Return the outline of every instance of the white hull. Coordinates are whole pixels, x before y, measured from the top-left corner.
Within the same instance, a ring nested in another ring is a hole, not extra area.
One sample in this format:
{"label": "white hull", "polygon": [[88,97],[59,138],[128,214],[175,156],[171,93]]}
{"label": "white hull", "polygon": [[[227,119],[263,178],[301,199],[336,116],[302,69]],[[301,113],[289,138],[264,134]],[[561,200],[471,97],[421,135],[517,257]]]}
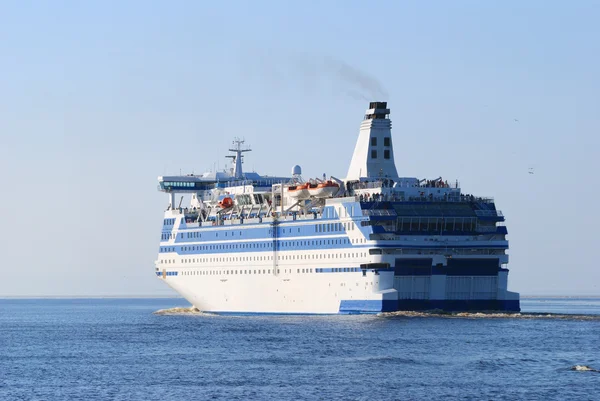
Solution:
{"label": "white hull", "polygon": [[393,280],[393,272],[387,272],[379,275],[369,272],[364,276],[361,271],[341,273],[314,273],[295,273],[282,273],[278,275],[267,274],[241,274],[237,274],[197,275],[197,270],[191,269],[173,277],[168,277],[164,279],[171,287],[197,308],[202,311],[220,313],[266,313],[289,314],[336,314],[341,312],[343,301],[376,301],[375,305],[384,299],[397,299],[396,290],[379,291],[380,286],[389,287]]}

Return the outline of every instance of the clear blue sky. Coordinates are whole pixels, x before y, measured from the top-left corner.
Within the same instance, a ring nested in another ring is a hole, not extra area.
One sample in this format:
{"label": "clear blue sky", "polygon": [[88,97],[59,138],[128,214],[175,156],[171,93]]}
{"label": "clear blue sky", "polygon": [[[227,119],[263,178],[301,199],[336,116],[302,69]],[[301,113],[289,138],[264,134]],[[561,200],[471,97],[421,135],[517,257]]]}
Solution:
{"label": "clear blue sky", "polygon": [[345,175],[368,100],[387,100],[391,108],[397,167],[400,175],[459,180],[465,192],[493,197],[506,216],[510,242],[509,287],[525,294],[600,294],[600,270],[598,266],[600,153],[600,1],[526,1],[303,2],[105,1],[39,2],[5,1],[0,4],[0,166],[5,179],[0,198],[0,242],[1,266],[0,295],[158,295],[173,294],[152,275],[166,197],[156,191],[156,177],[165,173],[200,172],[225,163],[225,150],[234,136],[243,136],[255,149],[246,159],[245,168],[268,174],[289,174],[292,164],[302,164],[305,176]]}

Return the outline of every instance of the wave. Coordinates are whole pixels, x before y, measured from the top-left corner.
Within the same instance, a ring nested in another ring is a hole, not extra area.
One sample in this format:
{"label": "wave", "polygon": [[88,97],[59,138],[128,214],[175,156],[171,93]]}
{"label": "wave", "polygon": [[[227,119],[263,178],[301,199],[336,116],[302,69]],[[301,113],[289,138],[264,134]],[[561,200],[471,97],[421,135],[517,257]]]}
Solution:
{"label": "wave", "polygon": [[366,356],[346,358],[349,361],[358,363],[363,362],[386,362],[398,364],[403,365],[401,364],[408,365],[415,365],[423,362],[410,358],[406,358],[395,356],[387,356]]}
{"label": "wave", "polygon": [[[547,313],[527,312],[523,313],[481,312],[446,312],[439,310],[432,310],[430,311],[400,311],[379,313],[378,316],[386,318],[403,317],[442,318],[482,319],[552,319],[573,320],[600,321],[600,315],[570,314]],[[188,307],[176,307],[158,310],[152,313],[158,315],[183,315],[206,316],[220,316],[217,314],[201,311],[193,306]]]}
{"label": "wave", "polygon": [[186,315],[209,316],[213,316],[213,314],[207,313],[201,311],[195,307],[191,306],[192,307],[176,307],[165,309],[163,309],[153,312],[153,314],[160,315]]}
{"label": "wave", "polygon": [[591,366],[583,365],[575,365],[571,367],[570,366],[569,370],[574,371],[583,371],[600,373],[600,370],[595,369],[590,367]]}
{"label": "wave", "polygon": [[448,318],[483,319],[551,319],[574,320],[595,320],[600,321],[600,315],[570,314],[545,313],[529,312],[521,313],[481,312],[447,312],[436,310],[430,311],[401,311],[380,313],[379,316],[384,317],[425,317]]}

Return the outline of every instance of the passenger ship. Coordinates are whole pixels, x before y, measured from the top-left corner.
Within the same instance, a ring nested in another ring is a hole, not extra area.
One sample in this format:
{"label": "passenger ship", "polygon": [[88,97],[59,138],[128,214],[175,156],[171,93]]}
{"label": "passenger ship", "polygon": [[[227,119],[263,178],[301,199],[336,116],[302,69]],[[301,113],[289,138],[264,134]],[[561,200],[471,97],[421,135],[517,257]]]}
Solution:
{"label": "passenger ship", "polygon": [[[237,138],[230,149],[233,167],[230,171],[159,177],[159,190],[169,195],[169,204],[165,212],[158,258],[155,263],[155,275],[201,311],[220,313],[330,314],[345,313],[373,313],[404,310],[483,311],[520,311],[519,294],[507,290],[508,262],[505,220],[492,199],[463,194],[457,182],[444,181],[441,177],[429,179],[399,177],[395,166],[389,113],[386,102],[371,102],[361,125],[353,156],[345,178],[325,177],[303,180],[300,166],[294,166],[290,177],[263,176],[242,171],[242,158],[250,149]],[[186,193],[191,200],[184,208],[181,203]]]}

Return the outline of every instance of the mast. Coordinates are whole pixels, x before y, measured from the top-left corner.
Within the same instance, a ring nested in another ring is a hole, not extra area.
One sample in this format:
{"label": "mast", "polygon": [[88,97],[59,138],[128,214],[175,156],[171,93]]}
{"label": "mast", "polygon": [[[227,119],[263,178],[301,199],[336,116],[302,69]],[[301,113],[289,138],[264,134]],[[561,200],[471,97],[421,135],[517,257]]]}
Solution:
{"label": "mast", "polygon": [[243,172],[242,168],[243,158],[243,153],[251,151],[250,147],[243,147],[245,140],[236,137],[233,141],[232,146],[233,147],[228,150],[235,153],[235,155],[229,155],[225,157],[231,158],[234,165],[232,174],[234,178],[239,179],[243,179]]}

